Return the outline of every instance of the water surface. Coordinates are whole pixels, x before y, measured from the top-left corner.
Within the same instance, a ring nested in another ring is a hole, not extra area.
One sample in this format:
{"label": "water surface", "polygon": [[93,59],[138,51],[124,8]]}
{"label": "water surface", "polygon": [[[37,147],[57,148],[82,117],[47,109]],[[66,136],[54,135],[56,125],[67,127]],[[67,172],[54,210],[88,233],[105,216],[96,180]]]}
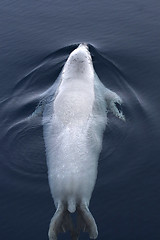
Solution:
{"label": "water surface", "polygon": [[[160,93],[160,4],[158,0],[134,1],[121,0],[117,1],[87,1],[81,0],[58,1],[45,0],[33,1],[7,0],[0,3],[0,107],[1,111],[0,140],[1,145],[0,158],[0,186],[1,190],[0,203],[1,218],[0,223],[0,238],[10,240],[47,240],[48,225],[55,209],[49,190],[45,157],[45,151],[40,120],[30,126],[26,119],[34,110],[38,103],[40,95],[54,83],[71,51],[81,42],[89,43],[95,69],[99,77],[105,86],[116,92],[122,97],[124,104],[123,109],[127,120],[125,124],[111,115],[108,115],[110,120],[104,135],[103,149],[100,157],[98,178],[91,202],[91,210],[97,222],[99,230],[99,239],[118,240],[159,240],[160,232],[159,224],[160,220],[159,204],[160,200],[159,186],[160,182],[160,163],[159,158],[160,128],[159,124],[160,114],[159,109]],[[81,239],[88,239],[87,233],[80,237]],[[67,239],[62,234],[61,239]]]}

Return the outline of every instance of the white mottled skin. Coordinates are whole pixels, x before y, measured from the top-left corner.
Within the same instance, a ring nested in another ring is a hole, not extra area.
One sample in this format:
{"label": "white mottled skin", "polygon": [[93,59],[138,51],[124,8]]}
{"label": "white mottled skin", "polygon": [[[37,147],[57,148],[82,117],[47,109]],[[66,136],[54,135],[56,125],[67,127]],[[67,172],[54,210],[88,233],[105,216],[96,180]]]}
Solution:
{"label": "white mottled skin", "polygon": [[[103,134],[107,121],[107,112],[110,111],[116,116],[124,120],[123,112],[119,112],[115,104],[116,103],[122,104],[119,96],[105,87],[100,81],[93,68],[92,60],[88,48],[85,44],[80,44],[70,55],[66,62],[60,75],[60,83],[53,98],[46,96],[51,94],[52,90],[49,90],[44,99],[36,110],[33,115],[43,112],[43,129],[46,151],[48,170],[48,176],[50,188],[57,210],[50,224],[49,239],[57,240],[57,232],[69,229],[73,240],[78,239],[79,231],[86,229],[89,233],[91,238],[96,238],[98,234],[96,224],[88,208],[91,196],[95,183],[97,175],[97,168],[99,155],[101,151]],[[81,226],[77,226],[75,233],[68,216],[69,211],[71,213],[77,211],[81,217]],[[63,223],[66,215],[67,217],[66,224]]]}

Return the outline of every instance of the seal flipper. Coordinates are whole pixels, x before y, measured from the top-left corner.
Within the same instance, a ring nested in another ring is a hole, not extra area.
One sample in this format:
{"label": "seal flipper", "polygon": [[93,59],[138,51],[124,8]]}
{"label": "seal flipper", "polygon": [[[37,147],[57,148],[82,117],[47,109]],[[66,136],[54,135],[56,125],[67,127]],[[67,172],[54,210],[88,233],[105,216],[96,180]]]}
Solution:
{"label": "seal flipper", "polygon": [[49,228],[49,230],[48,234],[49,240],[57,240],[57,235],[61,230],[62,223],[64,215],[64,209],[60,208],[58,208],[55,213],[51,220]]}
{"label": "seal flipper", "polygon": [[98,232],[96,223],[91,213],[86,205],[82,205],[78,208],[77,209],[77,235],[81,234],[80,233],[80,231],[86,232],[90,233],[89,234],[90,239],[96,239],[98,235]]}
{"label": "seal flipper", "polygon": [[77,224],[76,231],[74,230],[74,226],[72,222],[72,219],[69,211],[62,206],[57,209],[52,219],[51,220],[48,234],[49,238],[49,240],[57,240],[57,237],[58,233],[63,232],[69,231],[71,236],[71,240],[78,240],[79,235],[81,231],[89,233],[90,239],[96,239],[98,235],[97,227],[94,219],[91,213],[86,205],[82,205],[78,207],[77,208]]}
{"label": "seal flipper", "polygon": [[49,238],[49,240],[57,240],[57,234],[61,232],[64,232],[69,231],[71,235],[71,239],[74,240],[78,240],[77,234],[74,229],[74,228],[70,214],[68,210],[64,209],[64,207],[61,207],[57,209],[52,219],[51,220],[48,234]]}
{"label": "seal flipper", "polygon": [[115,100],[111,101],[109,108],[110,111],[117,117],[124,121],[125,121],[125,116],[124,116],[122,111],[120,109],[119,104],[121,107],[121,102],[117,101],[113,101]]}
{"label": "seal flipper", "polygon": [[122,99],[114,92],[106,88],[105,91],[105,98],[107,103],[107,107],[110,112],[111,112],[117,117],[124,121],[125,121],[125,116],[124,116],[122,111],[121,109]]}
{"label": "seal flipper", "polygon": [[44,102],[42,101],[41,100],[33,113],[32,112],[31,118],[42,116],[42,115],[44,108]]}

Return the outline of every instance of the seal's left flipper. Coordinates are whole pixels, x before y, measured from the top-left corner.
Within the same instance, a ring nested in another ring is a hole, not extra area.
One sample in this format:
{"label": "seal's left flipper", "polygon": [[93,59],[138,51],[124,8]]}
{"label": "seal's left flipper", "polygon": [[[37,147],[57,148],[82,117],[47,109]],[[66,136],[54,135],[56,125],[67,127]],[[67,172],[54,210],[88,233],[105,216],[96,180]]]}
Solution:
{"label": "seal's left flipper", "polygon": [[122,111],[121,109],[122,99],[114,92],[108,89],[106,89],[105,93],[105,97],[107,104],[107,110],[111,112],[117,117],[124,121],[125,121],[125,116],[124,116]]}
{"label": "seal's left flipper", "polygon": [[38,117],[38,116],[42,116],[42,115],[44,108],[44,104],[41,100],[33,113],[32,112],[31,118]]}
{"label": "seal's left flipper", "polygon": [[71,236],[71,239],[74,240],[78,240],[78,237],[76,231],[74,229],[74,225],[73,225],[71,217],[69,211],[62,206],[60,206],[56,211],[52,219],[51,220],[48,235],[49,236],[49,240],[57,240],[57,237],[58,233],[63,232],[69,231]]}

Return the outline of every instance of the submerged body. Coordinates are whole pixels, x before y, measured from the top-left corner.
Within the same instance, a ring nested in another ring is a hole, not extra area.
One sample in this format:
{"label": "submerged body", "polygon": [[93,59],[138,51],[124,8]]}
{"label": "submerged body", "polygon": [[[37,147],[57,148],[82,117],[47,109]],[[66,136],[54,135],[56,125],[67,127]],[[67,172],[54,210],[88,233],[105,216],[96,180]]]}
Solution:
{"label": "submerged body", "polygon": [[[97,76],[94,70],[91,57],[86,44],[80,44],[79,47],[72,52],[66,62],[60,76],[60,83],[53,97],[49,97],[49,101],[46,99],[51,95],[52,89],[47,93],[45,102],[42,100],[40,107],[36,109],[35,114],[43,111],[43,129],[46,151],[48,170],[48,176],[50,188],[54,201],[57,210],[51,221],[49,232],[49,239],[56,240],[58,232],[70,230],[72,239],[76,240],[81,230],[89,232],[90,238],[95,239],[98,234],[97,227],[93,217],[88,208],[91,196],[95,183],[97,175],[97,168],[99,155],[101,151],[103,134],[107,120],[107,112],[110,111],[118,117],[124,120],[124,115],[116,108],[116,103],[121,104],[121,99],[117,94],[104,87]],[[76,229],[73,225],[69,213],[77,212],[77,222]]]}

